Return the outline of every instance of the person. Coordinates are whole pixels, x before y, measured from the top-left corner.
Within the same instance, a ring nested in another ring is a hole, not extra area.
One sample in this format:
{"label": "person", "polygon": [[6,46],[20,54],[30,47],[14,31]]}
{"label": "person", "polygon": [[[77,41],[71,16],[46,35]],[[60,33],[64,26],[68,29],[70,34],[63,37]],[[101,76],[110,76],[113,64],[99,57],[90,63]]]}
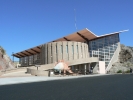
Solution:
{"label": "person", "polygon": [[132,74],[132,68],[130,68],[130,74]]}
{"label": "person", "polygon": [[90,69],[91,75],[93,72],[93,67],[91,67]]}

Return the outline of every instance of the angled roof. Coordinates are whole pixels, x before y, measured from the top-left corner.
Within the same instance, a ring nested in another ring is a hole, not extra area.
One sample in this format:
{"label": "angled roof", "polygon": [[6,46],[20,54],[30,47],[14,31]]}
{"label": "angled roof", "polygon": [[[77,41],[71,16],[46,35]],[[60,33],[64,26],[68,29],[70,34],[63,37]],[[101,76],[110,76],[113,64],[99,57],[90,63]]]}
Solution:
{"label": "angled roof", "polygon": [[96,35],[86,28],[86,29],[81,30],[77,32],[70,34],[61,38],[55,40],[52,42],[63,41],[72,41],[83,42],[87,40],[85,39],[89,40],[97,38],[99,36]]}
{"label": "angled roof", "polygon": [[[83,42],[92,40],[100,38],[111,35],[116,34],[127,31],[129,30],[127,30],[115,32],[112,33],[99,36],[96,35],[92,32],[86,28],[77,32],[75,32],[66,36],[63,37],[55,40],[50,42],[66,41],[72,41]],[[12,55],[18,58],[24,57],[27,56],[34,55],[40,53],[41,49],[41,46],[43,45],[40,45],[35,47],[19,52]]]}

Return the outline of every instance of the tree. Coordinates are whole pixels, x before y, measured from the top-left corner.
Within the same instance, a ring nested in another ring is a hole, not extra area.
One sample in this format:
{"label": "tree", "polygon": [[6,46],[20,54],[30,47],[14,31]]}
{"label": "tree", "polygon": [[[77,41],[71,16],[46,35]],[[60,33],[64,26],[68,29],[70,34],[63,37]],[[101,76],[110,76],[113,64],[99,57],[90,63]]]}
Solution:
{"label": "tree", "polygon": [[6,51],[2,48],[4,47],[0,46],[0,49],[3,55],[7,54],[6,53]]}

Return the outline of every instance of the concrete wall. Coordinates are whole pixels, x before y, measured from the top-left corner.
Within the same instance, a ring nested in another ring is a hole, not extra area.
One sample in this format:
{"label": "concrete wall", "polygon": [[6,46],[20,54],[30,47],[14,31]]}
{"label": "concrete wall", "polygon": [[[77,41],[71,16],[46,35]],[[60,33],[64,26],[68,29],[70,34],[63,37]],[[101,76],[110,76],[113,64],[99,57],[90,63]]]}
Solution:
{"label": "concrete wall", "polygon": [[27,68],[27,73],[30,73],[31,75],[44,76],[48,76],[48,71],[39,70],[35,69],[31,69]]}
{"label": "concrete wall", "polygon": [[3,74],[0,70],[0,76]]}
{"label": "concrete wall", "polygon": [[106,72],[110,70],[112,66],[113,63],[117,62],[119,58],[117,57],[119,57],[119,53],[121,49],[120,47],[120,43],[119,41],[118,46],[115,52],[114,53],[114,54],[111,60],[110,61],[110,62],[106,69]]}
{"label": "concrete wall", "polygon": [[53,42],[42,45],[41,52],[41,64],[49,64],[57,62],[62,59],[65,60],[72,60],[88,58],[89,56],[88,49],[88,45],[86,43],[71,41],[62,41],[58,42]]}
{"label": "concrete wall", "polygon": [[[53,62],[52,64],[48,64],[42,65],[38,68],[38,71],[36,67],[27,68],[27,73],[31,74],[32,75],[40,75],[38,76],[42,75],[47,76],[48,75],[48,71],[44,71],[48,69],[53,69],[55,65]],[[80,69],[84,69],[84,64],[87,64],[93,62],[98,62],[99,61],[97,57],[93,57],[89,58],[79,59],[68,61],[70,60],[66,61],[65,61],[68,66],[73,67],[74,65],[78,65]]]}
{"label": "concrete wall", "polygon": [[106,73],[105,68],[105,61],[99,61],[99,73],[101,74],[105,74]]}
{"label": "concrete wall", "polygon": [[97,73],[98,69],[97,63],[96,62],[92,62],[90,65],[90,67],[93,67],[93,73]]}

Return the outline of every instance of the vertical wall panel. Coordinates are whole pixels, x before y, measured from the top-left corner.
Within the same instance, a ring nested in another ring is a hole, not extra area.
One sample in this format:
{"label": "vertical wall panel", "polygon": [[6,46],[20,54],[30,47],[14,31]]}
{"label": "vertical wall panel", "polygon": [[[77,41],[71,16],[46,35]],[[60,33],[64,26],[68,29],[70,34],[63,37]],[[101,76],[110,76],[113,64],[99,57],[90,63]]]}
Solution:
{"label": "vertical wall panel", "polygon": [[73,42],[74,48],[74,59],[77,59],[77,42]]}
{"label": "vertical wall panel", "polygon": [[33,56],[34,58],[34,55],[31,55],[31,65],[32,65],[34,61],[32,60],[34,60]]}
{"label": "vertical wall panel", "polygon": [[68,52],[69,60],[73,60],[73,56],[72,49],[73,42],[68,42],[68,49],[69,47]]}
{"label": "vertical wall panel", "polygon": [[84,44],[84,46],[85,58],[87,58],[86,46],[86,44]]}
{"label": "vertical wall panel", "polygon": [[67,43],[69,42],[65,41],[63,43],[62,41],[63,49],[63,60],[66,61],[68,60],[68,49],[67,51],[68,44]]}
{"label": "vertical wall panel", "polygon": [[84,47],[84,43],[82,43],[82,50],[83,58],[85,58]]}
{"label": "vertical wall panel", "polygon": [[24,67],[24,56],[22,59],[22,64]]}
{"label": "vertical wall panel", "polygon": [[45,45],[43,45],[43,49],[42,54],[43,54],[42,57],[42,63],[45,64],[45,58],[46,60],[45,55]]}
{"label": "vertical wall panel", "polygon": [[81,59],[82,57],[81,46],[81,42],[78,42],[78,52],[79,52],[78,56],[79,54],[78,58]]}
{"label": "vertical wall panel", "polygon": [[27,56],[27,67],[29,64],[29,56]]}
{"label": "vertical wall panel", "polygon": [[40,63],[43,64],[42,58],[44,58],[42,56],[44,55],[42,54],[44,50],[43,51],[43,46],[41,49],[42,52],[40,52]]}
{"label": "vertical wall panel", "polygon": [[44,53],[44,45],[42,45],[40,54],[40,58],[41,64],[44,64],[44,58],[45,60]]}
{"label": "vertical wall panel", "polygon": [[90,57],[89,47],[87,43],[87,47],[88,57]]}
{"label": "vertical wall panel", "polygon": [[19,58],[19,64],[21,64],[21,58]]}
{"label": "vertical wall panel", "polygon": [[89,52],[88,47],[89,49],[88,44],[86,44],[86,46],[87,58],[89,57]]}
{"label": "vertical wall panel", "polygon": [[62,60],[62,53],[61,48],[62,42],[57,42],[57,51],[58,57],[58,61],[61,60]]}
{"label": "vertical wall panel", "polygon": [[45,64],[48,64],[47,59],[47,44],[44,45],[45,49]]}
{"label": "vertical wall panel", "polygon": [[48,52],[47,50],[48,54],[48,59],[47,57],[48,61],[48,64],[51,63],[51,43],[48,43]]}
{"label": "vertical wall panel", "polygon": [[57,62],[57,58],[56,49],[56,42],[52,42],[52,55],[53,63]]}

